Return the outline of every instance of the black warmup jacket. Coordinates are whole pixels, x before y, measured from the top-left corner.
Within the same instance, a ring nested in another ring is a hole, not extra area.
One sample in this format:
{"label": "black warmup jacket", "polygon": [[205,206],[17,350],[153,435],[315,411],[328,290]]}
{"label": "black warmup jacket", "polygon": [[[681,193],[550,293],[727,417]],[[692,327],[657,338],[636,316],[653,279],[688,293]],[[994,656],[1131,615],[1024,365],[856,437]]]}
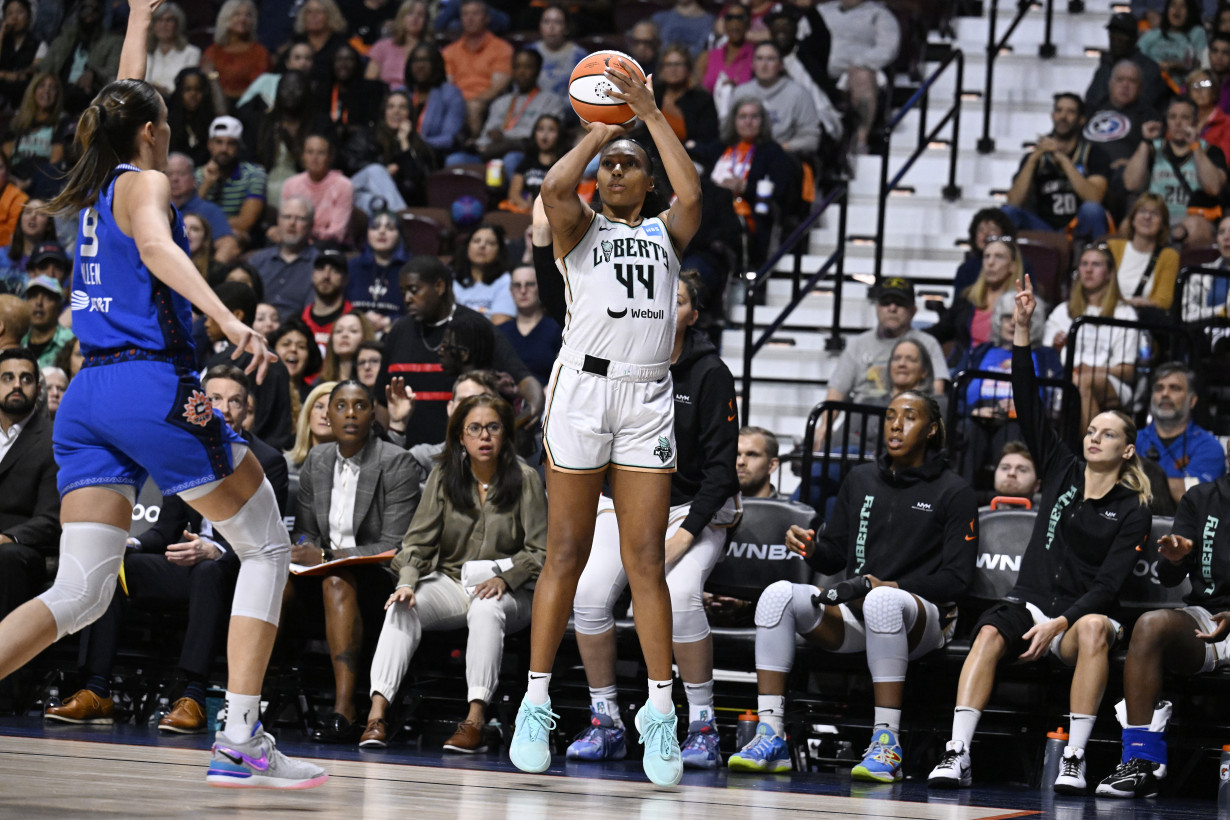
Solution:
{"label": "black warmup jacket", "polygon": [[1041,496],[1037,517],[1011,597],[1035,604],[1050,618],[1065,616],[1070,626],[1086,613],[1108,614],[1117,604],[1119,590],[1130,575],[1138,556],[1137,549],[1146,540],[1153,520],[1148,507],[1142,504],[1136,492],[1118,483],[1102,498],[1084,499],[1084,462],[1070,451],[1052,427],[1041,404],[1030,347],[1014,345],[1012,353],[1012,382],[1021,433],[1042,479]]}
{"label": "black warmup jacket", "polygon": [[900,588],[934,603],[954,602],[966,593],[974,574],[978,540],[977,508],[974,491],[965,480],[948,468],[941,454],[931,453],[920,467],[892,472],[887,455],[881,455],[877,463],[857,466],[844,479],[832,514],[806,561],[821,573],[831,574],[848,567],[855,575],[873,575],[880,580],[897,582]]}
{"label": "black warmup jacket", "polygon": [[1192,540],[1192,550],[1177,564],[1160,558],[1157,566],[1158,578],[1166,587],[1178,586],[1186,576],[1191,578],[1191,592],[1183,598],[1186,604],[1203,607],[1212,613],[1230,610],[1230,526],[1222,526],[1223,522],[1230,523],[1230,476],[1223,476],[1212,482],[1203,483],[1188,489],[1181,499],[1174,520],[1173,533]]}
{"label": "black warmup jacket", "polygon": [[739,423],[735,406],[735,390],[733,376],[706,335],[695,328],[688,328],[680,357],[670,368],[674,386],[674,425],[677,453],[677,471],[671,476],[671,506],[691,503],[691,510],[680,526],[694,536],[698,535],[728,500],[740,490],[736,468]]}

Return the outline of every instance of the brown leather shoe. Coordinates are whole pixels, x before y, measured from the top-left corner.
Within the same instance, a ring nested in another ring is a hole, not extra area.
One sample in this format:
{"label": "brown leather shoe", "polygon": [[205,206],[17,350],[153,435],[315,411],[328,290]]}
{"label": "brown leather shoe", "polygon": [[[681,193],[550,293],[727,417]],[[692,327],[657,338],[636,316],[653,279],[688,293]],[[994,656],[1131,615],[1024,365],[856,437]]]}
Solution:
{"label": "brown leather shoe", "polygon": [[75,693],[60,706],[46,708],[45,719],[74,724],[97,724],[101,725],[114,723],[114,703],[111,697],[102,698],[88,689],[82,689]]}
{"label": "brown leather shoe", "polygon": [[388,727],[386,721],[378,717],[367,722],[366,727],[359,741],[359,746],[363,748],[387,748],[388,742]]}
{"label": "brown leather shoe", "polygon": [[483,728],[470,722],[466,721],[458,724],[457,730],[444,745],[445,750],[469,754],[487,753],[488,748],[483,738]]}
{"label": "brown leather shoe", "polygon": [[205,729],[207,722],[203,707],[190,697],[182,697],[175,702],[170,712],[160,720],[158,727],[159,731],[187,734],[199,733]]}

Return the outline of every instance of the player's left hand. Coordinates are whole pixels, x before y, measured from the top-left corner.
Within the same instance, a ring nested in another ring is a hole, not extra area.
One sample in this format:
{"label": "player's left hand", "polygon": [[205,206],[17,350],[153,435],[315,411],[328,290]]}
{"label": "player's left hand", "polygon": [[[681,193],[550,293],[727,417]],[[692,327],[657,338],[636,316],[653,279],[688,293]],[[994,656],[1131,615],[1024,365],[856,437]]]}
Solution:
{"label": "player's left hand", "polygon": [[245,369],[246,375],[255,372],[255,383],[262,384],[270,363],[277,361],[277,356],[269,348],[267,340],[233,315],[228,315],[225,321],[221,323],[221,329],[227,339],[237,347],[231,359],[238,359],[246,352],[252,354],[252,360]]}
{"label": "player's left hand", "polygon": [[1158,552],[1161,557],[1172,563],[1178,563],[1190,553],[1193,545],[1192,541],[1182,536],[1171,533],[1158,538]]}
{"label": "player's left hand", "polygon": [[184,530],[183,534],[184,542],[168,545],[166,549],[166,557],[169,562],[181,566],[190,567],[206,560],[214,560],[222,555],[215,545],[188,530]]}
{"label": "player's left hand", "polygon": [[641,81],[632,71],[624,68],[622,58],[617,69],[614,59],[604,72],[604,76],[616,86],[616,90],[608,92],[609,96],[627,103],[638,117],[642,119],[654,113],[658,110],[652,87],[652,75],[647,76],[645,81]]}
{"label": "player's left hand", "polygon": [[670,566],[679,560],[690,547],[694,539],[692,534],[680,527],[676,532],[666,539],[665,546],[665,562],[666,566]]}
{"label": "player's left hand", "polygon": [[1196,630],[1195,634],[1197,638],[1209,643],[1216,643],[1225,638],[1230,631],[1230,612],[1220,612],[1211,616],[1216,626],[1211,632],[1207,633]]}
{"label": "player's left hand", "polygon": [[1019,656],[1022,660],[1033,661],[1042,658],[1048,650],[1054,639],[1068,628],[1067,619],[1061,616],[1041,623],[1034,626],[1024,634],[1023,638],[1030,642],[1028,649]]}

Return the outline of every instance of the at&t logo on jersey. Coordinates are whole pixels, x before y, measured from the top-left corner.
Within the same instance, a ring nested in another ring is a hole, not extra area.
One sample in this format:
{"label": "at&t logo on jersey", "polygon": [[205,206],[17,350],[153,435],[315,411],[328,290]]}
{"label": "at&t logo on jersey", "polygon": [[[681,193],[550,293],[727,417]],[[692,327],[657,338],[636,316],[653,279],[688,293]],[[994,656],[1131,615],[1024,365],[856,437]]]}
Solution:
{"label": "at&t logo on jersey", "polygon": [[71,309],[75,311],[84,311],[108,313],[114,297],[91,297],[83,291],[74,290],[71,295]]}

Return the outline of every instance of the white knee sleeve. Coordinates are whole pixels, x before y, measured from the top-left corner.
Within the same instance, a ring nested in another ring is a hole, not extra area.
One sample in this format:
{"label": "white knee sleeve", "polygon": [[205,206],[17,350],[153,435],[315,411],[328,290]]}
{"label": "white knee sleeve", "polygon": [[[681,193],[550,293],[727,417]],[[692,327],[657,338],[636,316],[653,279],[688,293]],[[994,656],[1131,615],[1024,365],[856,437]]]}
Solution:
{"label": "white knee sleeve", "polygon": [[703,609],[699,610],[674,611],[672,615],[672,640],[676,643],[691,643],[703,640],[710,635],[709,624],[705,613]]}
{"label": "white knee sleeve", "polygon": [[62,525],[59,566],[54,586],[38,597],[52,613],[57,627],[57,640],[78,631],[99,618],[109,606],[116,587],[116,579],[123,561],[127,537],[127,531],[106,524],[83,522],[73,522]]}
{"label": "white knee sleeve", "polygon": [[876,587],[865,597],[863,608],[863,618],[866,629],[866,649],[869,668],[873,682],[904,681],[908,662],[908,642],[907,633],[917,619],[918,609],[913,595],[902,590],[889,587]]}
{"label": "white knee sleeve", "polygon": [[574,629],[576,633],[588,635],[601,634],[613,629],[615,625],[615,620],[611,608],[578,604],[574,603],[573,615],[574,619]]}
{"label": "white knee sleeve", "polygon": [[812,604],[811,597],[820,592],[815,586],[779,581],[766,588],[758,603],[755,616],[756,632],[756,669],[787,672],[792,668],[795,651],[795,635],[809,633],[816,628],[823,618],[824,610]]}
{"label": "white knee sleeve", "polygon": [[286,583],[290,559],[290,538],[278,512],[276,495],[266,478],[239,511],[229,519],[213,522],[215,529],[226,539],[241,561],[232,607],[232,616],[251,617],[274,625],[278,624],[283,589]]}

